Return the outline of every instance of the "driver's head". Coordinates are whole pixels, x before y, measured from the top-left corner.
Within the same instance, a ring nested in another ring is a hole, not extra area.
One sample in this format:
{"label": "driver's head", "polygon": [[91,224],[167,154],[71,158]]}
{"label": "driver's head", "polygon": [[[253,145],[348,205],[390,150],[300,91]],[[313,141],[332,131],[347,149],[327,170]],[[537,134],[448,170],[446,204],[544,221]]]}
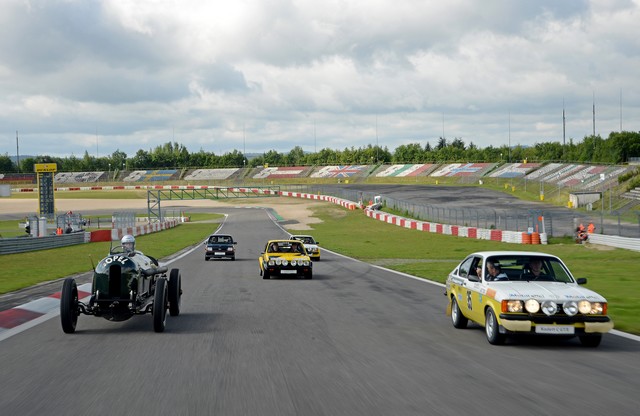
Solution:
{"label": "driver's head", "polygon": [[121,242],[123,249],[126,253],[130,253],[134,251],[135,249],[135,238],[131,235],[126,235],[122,237]]}
{"label": "driver's head", "polygon": [[529,265],[532,273],[536,275],[540,274],[542,265],[541,260],[537,258],[534,258],[530,260]]}

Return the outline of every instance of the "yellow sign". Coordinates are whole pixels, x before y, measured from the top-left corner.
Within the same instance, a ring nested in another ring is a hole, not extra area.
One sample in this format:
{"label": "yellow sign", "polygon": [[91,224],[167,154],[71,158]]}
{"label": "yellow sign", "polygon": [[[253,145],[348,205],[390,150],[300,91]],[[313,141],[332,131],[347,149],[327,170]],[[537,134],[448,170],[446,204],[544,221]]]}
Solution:
{"label": "yellow sign", "polygon": [[55,163],[48,163],[44,164],[34,164],[34,171],[38,173],[39,172],[57,172],[57,164]]}

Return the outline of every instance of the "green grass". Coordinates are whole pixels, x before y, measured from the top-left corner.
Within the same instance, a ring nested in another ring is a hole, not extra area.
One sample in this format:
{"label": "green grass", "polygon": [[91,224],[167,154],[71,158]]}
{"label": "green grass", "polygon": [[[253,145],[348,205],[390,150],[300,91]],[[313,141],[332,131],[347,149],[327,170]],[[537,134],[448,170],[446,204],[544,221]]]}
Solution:
{"label": "green grass", "polygon": [[[586,277],[588,281],[587,287],[605,296],[609,302],[609,311],[617,329],[640,335],[640,301],[640,278],[634,272],[639,255],[633,251],[590,245],[577,245],[569,239],[551,239],[549,245],[532,245],[526,246],[483,240],[475,240],[408,229],[366,217],[361,211],[337,211],[333,205],[315,209],[315,215],[324,222],[311,225],[312,231],[305,232],[313,235],[326,248],[361,260],[434,281],[444,283],[449,272],[469,253],[484,250],[517,250],[540,251],[556,255],[563,259],[575,277]],[[443,312],[446,303],[443,296]]]}

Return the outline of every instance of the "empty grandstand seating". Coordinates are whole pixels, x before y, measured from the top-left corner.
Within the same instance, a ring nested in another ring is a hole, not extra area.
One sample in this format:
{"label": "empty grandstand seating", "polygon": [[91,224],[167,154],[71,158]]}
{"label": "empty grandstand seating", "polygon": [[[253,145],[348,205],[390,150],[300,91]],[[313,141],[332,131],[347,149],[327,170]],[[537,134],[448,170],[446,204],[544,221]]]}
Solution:
{"label": "empty grandstand seating", "polygon": [[228,179],[240,169],[238,168],[222,168],[218,169],[197,169],[190,172],[185,175],[184,180],[224,180]]}
{"label": "empty grandstand seating", "polygon": [[1,174],[0,172],[0,183],[4,182],[5,183],[27,184],[31,184],[36,183],[37,179],[35,173],[9,173]]}
{"label": "empty grandstand seating", "polygon": [[367,172],[368,165],[337,165],[333,166],[325,166],[315,171],[311,174],[311,178],[347,178],[359,176],[364,176]]}
{"label": "empty grandstand seating", "polygon": [[526,175],[531,172],[535,169],[537,169],[542,165],[539,163],[508,163],[496,169],[496,170],[489,175],[490,177],[509,178],[521,177]]}
{"label": "empty grandstand seating", "polygon": [[298,166],[296,167],[276,167],[258,168],[256,173],[253,174],[252,179],[276,179],[297,178],[306,177],[312,168],[308,166]]}
{"label": "empty grandstand seating", "polygon": [[126,182],[143,182],[166,181],[175,180],[179,179],[179,171],[172,169],[170,170],[138,170],[131,172],[126,176],[122,180]]}
{"label": "empty grandstand seating", "polygon": [[435,177],[451,177],[474,176],[482,176],[497,165],[494,163],[468,163],[464,164],[460,163],[442,165],[441,167],[433,172],[430,176]]}
{"label": "empty grandstand seating", "polygon": [[378,177],[405,177],[426,176],[438,165],[430,164],[394,164],[396,165],[382,166],[376,171],[375,176]]}
{"label": "empty grandstand seating", "polygon": [[97,172],[59,172],[55,174],[54,179],[54,183],[93,183],[98,182],[101,180],[106,180],[108,175],[103,171],[99,171]]}

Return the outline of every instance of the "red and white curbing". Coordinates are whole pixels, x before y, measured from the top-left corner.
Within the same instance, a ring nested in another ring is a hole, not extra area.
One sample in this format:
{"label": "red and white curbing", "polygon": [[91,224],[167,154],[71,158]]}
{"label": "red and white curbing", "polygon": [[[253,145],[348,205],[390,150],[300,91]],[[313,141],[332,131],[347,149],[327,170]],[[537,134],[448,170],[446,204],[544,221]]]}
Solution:
{"label": "red and white curbing", "polygon": [[[37,322],[36,320],[49,314],[59,312],[61,292],[57,292],[50,295],[4,311],[0,311],[0,340],[4,339],[12,335],[12,330],[17,327],[29,322]],[[91,296],[91,283],[87,283],[78,286],[78,297],[83,300]]]}
{"label": "red and white curbing", "polygon": [[[365,208],[365,215],[374,219],[407,228],[447,235],[451,235],[461,237],[519,244],[531,244],[531,242],[523,239],[523,233],[515,231],[505,231],[501,230],[443,224],[414,220],[375,210],[369,208]],[[540,243],[547,244],[547,238],[546,233],[540,233]]]}

